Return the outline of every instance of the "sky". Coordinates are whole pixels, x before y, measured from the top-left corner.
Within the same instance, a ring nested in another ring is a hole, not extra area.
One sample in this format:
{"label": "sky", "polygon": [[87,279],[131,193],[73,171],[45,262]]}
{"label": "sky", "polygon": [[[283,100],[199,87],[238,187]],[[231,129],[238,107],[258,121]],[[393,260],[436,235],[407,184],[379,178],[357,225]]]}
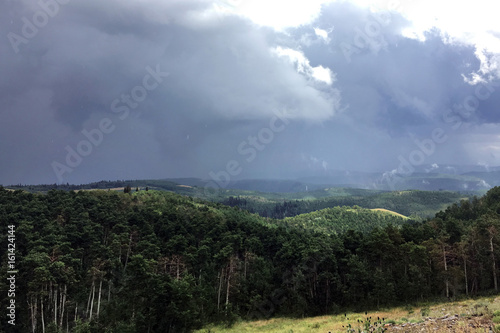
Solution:
{"label": "sky", "polygon": [[81,183],[104,180],[192,177],[211,179],[223,187],[228,180],[251,178],[293,178],[322,175],[339,170],[407,174],[408,166],[477,165],[487,167],[500,165],[500,22],[494,1],[381,1],[190,0],[4,0],[0,5],[0,184]]}

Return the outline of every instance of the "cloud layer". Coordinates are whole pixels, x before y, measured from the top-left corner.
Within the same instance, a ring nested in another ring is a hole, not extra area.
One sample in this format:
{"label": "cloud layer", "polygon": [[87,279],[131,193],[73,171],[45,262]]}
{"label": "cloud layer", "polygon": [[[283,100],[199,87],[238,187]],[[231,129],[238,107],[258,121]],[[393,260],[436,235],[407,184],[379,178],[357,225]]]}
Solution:
{"label": "cloud layer", "polygon": [[[0,4],[1,55],[0,62],[0,117],[0,184],[23,183],[85,182],[106,179],[152,178],[191,176],[207,178],[236,161],[241,168],[234,178],[267,177],[297,177],[335,170],[394,170],[401,156],[406,156],[419,147],[414,143],[431,138],[436,127],[442,129],[447,138],[424,160],[425,164],[457,163],[499,165],[499,90],[496,42],[500,34],[491,30],[457,31],[448,19],[441,29],[423,23],[403,5],[395,9],[374,11],[363,5],[346,2],[318,2],[309,7],[294,8],[293,15],[284,15],[287,3],[276,2],[269,11],[273,17],[259,16],[260,2],[230,1],[58,1],[7,1]],[[491,49],[480,48],[490,39]],[[280,18],[274,25],[271,17]]]}

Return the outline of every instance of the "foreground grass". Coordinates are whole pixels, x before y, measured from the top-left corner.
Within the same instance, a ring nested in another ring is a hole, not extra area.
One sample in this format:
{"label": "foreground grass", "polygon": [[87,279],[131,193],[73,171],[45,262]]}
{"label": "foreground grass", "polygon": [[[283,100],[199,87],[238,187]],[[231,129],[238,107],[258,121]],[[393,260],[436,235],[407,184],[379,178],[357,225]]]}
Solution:
{"label": "foreground grass", "polygon": [[[194,332],[199,333],[227,333],[231,332],[264,333],[295,333],[318,332],[347,332],[349,325],[357,332],[364,329],[364,323],[370,316],[373,323],[379,318],[385,320],[377,327],[382,327],[386,324],[390,324],[387,331],[392,331],[391,326],[396,325],[406,325],[406,323],[421,323],[430,318],[441,318],[445,316],[456,316],[465,322],[458,322],[456,331],[461,332],[460,327],[469,332],[475,332],[490,331],[482,327],[470,328],[466,322],[467,318],[484,318],[490,321],[493,317],[493,322],[500,323],[500,297],[485,297],[481,298],[450,302],[421,304],[415,306],[409,306],[373,311],[367,313],[363,312],[357,313],[353,312],[300,319],[282,318],[274,318],[266,320],[250,321],[241,321],[229,328],[221,326],[210,326]],[[445,332],[449,330],[440,328],[436,325],[434,332]],[[405,330],[407,332],[411,332],[410,328]]]}

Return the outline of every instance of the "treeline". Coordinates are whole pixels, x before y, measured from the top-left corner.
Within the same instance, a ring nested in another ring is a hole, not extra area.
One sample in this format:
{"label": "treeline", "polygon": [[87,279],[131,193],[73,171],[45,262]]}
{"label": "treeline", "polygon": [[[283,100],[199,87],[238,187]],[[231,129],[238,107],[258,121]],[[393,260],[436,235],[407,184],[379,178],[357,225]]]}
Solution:
{"label": "treeline", "polygon": [[129,186],[134,189],[139,188],[144,188],[148,187],[183,194],[193,194],[194,191],[190,191],[178,186],[179,184],[166,180],[118,180],[114,181],[102,181],[83,184],[51,184],[29,185],[20,185],[22,184],[8,186],[9,189],[19,190],[23,190],[34,193],[38,193],[40,192],[45,193],[51,190],[77,191],[82,190],[92,190],[96,189],[107,190],[121,188]]}
{"label": "treeline", "polygon": [[[77,192],[50,191],[45,195],[6,190],[0,187],[0,219],[3,235],[8,235],[8,225],[15,225],[17,284],[16,289],[17,320],[15,328],[2,321],[5,331],[34,332],[187,332],[211,322],[232,322],[238,319],[259,319],[277,315],[306,316],[333,313],[342,309],[399,304],[441,296],[478,293],[497,289],[500,218],[500,188],[494,188],[484,197],[453,206],[425,223],[405,224],[401,227],[391,225],[366,232],[352,230],[336,235],[278,225],[242,210],[165,192],[143,191],[127,194],[107,191]],[[7,290],[6,270],[2,271],[0,290]],[[7,266],[7,250],[2,252],[2,268]],[[1,293],[2,308],[6,309],[7,293]],[[1,237],[0,248],[7,249],[7,237]]]}
{"label": "treeline", "polygon": [[370,191],[358,190],[356,194],[352,189],[353,195],[330,196],[325,198],[297,200],[284,200],[280,202],[265,200],[254,196],[236,197],[232,196],[220,200],[221,203],[233,207],[238,207],[263,216],[275,219],[281,219],[333,207],[342,206],[352,206],[356,205],[365,208],[382,208],[394,211],[403,215],[421,219],[434,216],[435,213],[456,202],[463,198],[464,194],[448,191],[423,191],[415,190],[378,193],[372,194]]}
{"label": "treeline", "polygon": [[[360,206],[364,208],[382,208],[394,211],[403,215],[422,220],[433,216],[437,212],[456,202],[473,194],[448,191],[426,191],[414,190],[389,192],[385,191],[348,188],[329,188],[305,192],[283,193],[269,193],[231,189],[215,189],[203,186],[204,181],[193,179],[178,179],[194,186],[181,185],[169,180],[131,180],[103,181],[80,185],[64,184],[40,185],[21,185],[9,186],[9,189],[18,189],[36,193],[41,192],[45,193],[53,189],[68,191],[99,189],[115,190],[129,186],[134,190],[138,189],[143,190],[147,188],[155,190],[168,191],[209,201],[218,202],[233,207],[238,207],[261,216],[276,219],[281,219],[337,206]],[[280,182],[271,182],[262,181],[257,183],[260,187],[264,188]]]}

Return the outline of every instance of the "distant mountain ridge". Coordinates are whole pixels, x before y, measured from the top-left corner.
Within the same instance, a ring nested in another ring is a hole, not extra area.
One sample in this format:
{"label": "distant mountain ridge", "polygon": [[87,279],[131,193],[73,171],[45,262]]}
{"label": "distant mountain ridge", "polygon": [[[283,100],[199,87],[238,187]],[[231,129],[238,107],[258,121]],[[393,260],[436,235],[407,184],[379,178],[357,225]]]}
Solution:
{"label": "distant mountain ridge", "polygon": [[305,193],[330,188],[353,188],[386,191],[418,190],[433,191],[444,190],[466,192],[479,192],[483,194],[489,189],[495,186],[500,186],[500,167],[447,165],[432,164],[412,168],[413,172],[404,174],[401,169],[383,172],[369,172],[342,170],[333,170],[319,172],[313,175],[306,175],[292,179],[232,179],[228,181],[208,178],[204,179],[194,177],[134,180],[101,181],[78,185],[70,184],[24,185],[19,184],[4,187],[13,189],[17,188],[32,191],[46,191],[52,188],[68,190],[91,189],[89,188],[104,189],[116,188],[128,185],[132,187],[148,187],[163,190],[173,191],[179,193],[179,184],[197,188],[191,190],[183,189],[180,194],[203,196],[207,193],[215,190],[226,191],[236,190],[247,191],[255,191],[267,193]]}
{"label": "distant mountain ridge", "polygon": [[68,191],[84,191],[93,190],[124,191],[127,187],[132,192],[141,192],[149,190],[167,191],[190,197],[216,202],[246,210],[264,217],[270,217],[280,219],[327,208],[338,206],[352,206],[357,205],[368,209],[381,208],[391,210],[406,216],[413,215],[419,219],[431,216],[448,205],[452,204],[462,199],[469,198],[475,195],[482,195],[477,191],[423,191],[419,190],[393,191],[383,189],[329,186],[285,180],[249,180],[230,183],[227,188],[217,189],[206,187],[207,181],[195,178],[182,178],[180,179],[103,181],[94,183],[78,185],[62,184],[27,186],[12,186],[7,188],[14,190],[18,189],[30,192],[47,192],[53,189]]}

